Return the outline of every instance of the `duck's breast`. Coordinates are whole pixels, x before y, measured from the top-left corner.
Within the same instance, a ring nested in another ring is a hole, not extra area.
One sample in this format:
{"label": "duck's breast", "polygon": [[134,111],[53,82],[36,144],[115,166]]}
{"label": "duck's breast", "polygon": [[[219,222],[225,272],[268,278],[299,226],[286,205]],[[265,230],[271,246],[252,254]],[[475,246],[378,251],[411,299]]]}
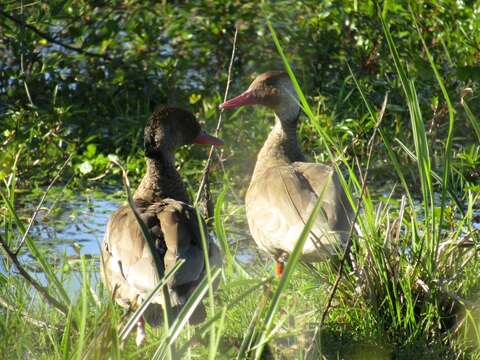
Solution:
{"label": "duck's breast", "polygon": [[[322,189],[314,189],[305,176],[293,164],[288,165],[272,167],[254,177],[246,194],[246,210],[249,226],[253,237],[260,248],[276,256],[280,256],[284,252],[288,254],[292,252],[308,219],[320,195],[322,199],[322,207],[328,208],[332,190],[332,173],[328,172],[326,180]],[[341,243],[339,234],[331,228],[326,210],[322,209],[315,220],[303,249],[303,259],[309,261],[317,261],[338,253]]]}

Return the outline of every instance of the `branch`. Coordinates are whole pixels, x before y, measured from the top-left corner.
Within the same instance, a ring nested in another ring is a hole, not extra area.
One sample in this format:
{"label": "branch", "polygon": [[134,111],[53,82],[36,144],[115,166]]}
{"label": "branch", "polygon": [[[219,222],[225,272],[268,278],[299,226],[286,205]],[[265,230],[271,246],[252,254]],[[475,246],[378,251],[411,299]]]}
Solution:
{"label": "branch", "polygon": [[3,8],[0,8],[0,16],[2,16],[9,19],[15,23],[19,26],[27,29],[31,31],[50,42],[58,45],[66,49],[92,57],[101,58],[109,61],[113,60],[109,55],[96,53],[85,50],[81,47],[76,47],[62,42],[53,37],[49,34],[39,29],[34,26],[29,24],[18,18],[4,11]]}
{"label": "branch", "polygon": [[70,161],[73,155],[72,153],[63,164],[62,166],[50,183],[46,189],[40,201],[35,210],[24,234],[23,235],[21,240],[17,248],[14,253],[17,256],[26,239],[32,227],[37,215],[45,200],[48,193],[54,184],[56,182],[63,172],[66,166]]}
{"label": "branch", "polygon": [[47,289],[41,285],[34,279],[30,275],[24,268],[20,263],[16,254],[12,252],[8,245],[0,234],[0,244],[3,248],[5,252],[10,259],[16,266],[21,276],[25,278],[45,299],[45,300],[63,315],[67,315],[68,311],[67,307],[61,303],[55,298],[49,294]]}
{"label": "branch", "polygon": [[[214,146],[211,146],[206,164],[204,168],[202,179],[194,202],[195,207],[197,205],[203,190],[208,181],[208,175],[210,168],[213,156]],[[227,101],[229,89],[231,81],[231,76],[233,65],[235,53],[238,30],[239,26],[237,24],[235,31],[233,42],[232,52],[228,69],[227,82],[224,97],[224,102]],[[221,126],[222,122],[223,109],[220,113],[219,117],[215,131],[215,136],[217,136]]]}

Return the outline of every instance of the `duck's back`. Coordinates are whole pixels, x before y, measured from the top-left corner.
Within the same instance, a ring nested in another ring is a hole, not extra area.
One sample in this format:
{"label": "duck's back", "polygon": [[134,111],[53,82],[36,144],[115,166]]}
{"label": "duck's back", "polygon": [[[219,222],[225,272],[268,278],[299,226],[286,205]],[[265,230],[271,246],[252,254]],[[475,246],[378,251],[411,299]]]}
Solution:
{"label": "duck's back", "polygon": [[303,250],[303,259],[307,261],[316,261],[327,258],[337,253],[346,239],[348,233],[351,216],[350,207],[342,188],[334,171],[328,166],[320,164],[300,162],[269,167],[254,176],[246,195],[246,209],[248,222],[253,238],[262,249],[276,256],[280,256],[284,253],[291,253],[319,197],[322,199],[322,209],[317,217]]}
{"label": "duck's back", "polygon": [[[154,203],[136,199],[135,204],[140,217],[146,226],[155,244],[155,250],[161,261],[158,275],[155,262],[135,217],[129,206],[123,206],[116,211],[109,220],[102,248],[102,277],[119,304],[126,307],[141,303],[146,296],[157,286],[162,276],[172,268],[179,259],[186,260],[181,268],[176,272],[168,283],[169,290],[173,306],[181,307],[203,277],[205,267],[201,239],[200,226],[205,226],[203,222],[199,226],[194,209],[188,204],[172,199],[167,199]],[[220,255],[217,247],[210,239],[205,228],[210,261],[215,265],[220,265]],[[157,304],[163,304],[162,296],[158,295],[151,303]]]}

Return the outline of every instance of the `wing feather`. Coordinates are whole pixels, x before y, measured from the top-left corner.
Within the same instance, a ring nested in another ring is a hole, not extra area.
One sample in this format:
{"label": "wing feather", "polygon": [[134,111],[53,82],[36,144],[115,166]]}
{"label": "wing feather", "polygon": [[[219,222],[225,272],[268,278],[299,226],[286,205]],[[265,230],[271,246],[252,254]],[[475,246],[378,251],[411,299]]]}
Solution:
{"label": "wing feather", "polygon": [[[253,236],[261,248],[279,257],[282,252],[291,252],[313,209],[319,196],[322,196],[322,210],[315,222],[303,250],[303,255],[306,260],[317,260],[336,253],[340,245],[340,235],[334,225],[339,222],[333,218],[337,213],[331,209],[335,204],[335,193],[338,184],[334,174],[328,167],[320,166],[322,178],[315,183],[311,183],[309,178],[302,173],[302,165],[298,167],[294,165],[289,165],[273,167],[267,170],[253,181],[247,193],[246,201],[247,217]],[[310,171],[309,176],[314,172]]]}
{"label": "wing feather", "polygon": [[[353,210],[347,196],[342,187],[338,178],[338,174],[330,167],[322,164],[311,163],[295,162],[293,165],[297,171],[301,173],[306,179],[316,194],[324,193],[322,200],[324,201],[323,208],[328,219],[328,223],[331,230],[341,234],[343,243],[345,243],[350,229],[351,221],[353,221]],[[327,184],[326,180],[329,176],[330,173],[331,181]]]}
{"label": "wing feather", "polygon": [[[172,300],[172,306],[182,305],[204,275],[204,258],[198,222],[194,210],[190,205],[171,199],[166,199],[161,202],[151,203],[136,201],[137,209],[142,220],[146,225],[156,244],[156,248],[162,260],[160,275],[171,269],[178,260],[185,259],[184,264],[173,276],[168,284]],[[155,263],[131,209],[127,206],[123,206],[112,215],[108,223],[102,250],[102,263],[101,270],[104,281],[115,296],[118,303],[125,307],[142,300],[155,288],[159,281]],[[202,221],[206,233],[211,265],[221,265],[221,257],[217,246],[208,236],[205,225]],[[162,304],[163,300],[160,294],[153,302]]]}

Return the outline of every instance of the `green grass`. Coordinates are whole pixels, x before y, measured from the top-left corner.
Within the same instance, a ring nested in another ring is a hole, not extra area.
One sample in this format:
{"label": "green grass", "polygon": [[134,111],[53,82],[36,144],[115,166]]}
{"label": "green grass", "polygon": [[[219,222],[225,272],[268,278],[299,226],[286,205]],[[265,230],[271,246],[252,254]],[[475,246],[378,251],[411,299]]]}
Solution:
{"label": "green grass", "polygon": [[[408,71],[407,59],[402,58],[396,38],[384,16],[378,15],[402,96],[409,135],[399,138],[390,134],[386,121],[394,120],[387,107],[386,120],[381,123],[374,149],[384,149],[384,154],[355,161],[355,154],[343,151],[344,145],[335,134],[340,130],[326,126],[321,106],[304,93],[273,26],[268,24],[279,55],[294,84],[310,130],[309,135],[316,139],[314,148],[319,157],[332,162],[341,173],[349,175],[340,179],[355,208],[361,208],[357,221],[360,233],[354,235],[350,257],[323,328],[318,328],[328,294],[336,278],[338,265],[334,261],[307,266],[299,262],[299,253],[318,208],[319,202],[298,241],[281,279],[273,279],[268,263],[241,264],[235,257],[236,221],[245,226],[238,188],[244,189],[248,176],[238,178],[228,167],[214,179],[216,199],[213,229],[224,255],[224,266],[220,269],[211,268],[207,262],[208,273],[176,319],[168,321],[158,329],[147,328],[147,341],[140,349],[135,346],[133,336],[128,336],[144,307],[127,316],[112,302],[108,293],[98,280],[98,262],[82,257],[80,263],[65,273],[60,273],[66,258],[51,263],[33,237],[27,236],[22,255],[29,254],[40,268],[48,291],[65,313],[58,312],[16,272],[15,267],[5,258],[1,259],[4,272],[0,273],[0,351],[12,358],[78,359],[93,358],[133,359],[140,358],[231,359],[280,357],[295,358],[399,359],[422,358],[431,359],[446,358],[480,359],[480,282],[479,235],[473,224],[474,212],[478,207],[480,196],[473,185],[453,186],[464,182],[462,172],[452,170],[456,144],[453,134],[459,112],[450,98],[442,75],[419,29],[418,33],[436,82],[446,104],[448,120],[440,148],[434,146],[425,125],[428,116],[419,99],[420,88]],[[26,230],[27,220],[19,214],[15,165],[0,191],[2,203],[1,235],[13,250]],[[388,163],[396,185],[384,197],[376,194],[375,183],[368,178],[365,192],[361,198],[363,166],[379,159]],[[353,85],[354,91],[347,96],[358,96],[369,124],[377,124],[378,113],[363,85],[352,70],[345,82]],[[201,300],[207,304],[208,316],[204,323],[192,328],[187,320]],[[478,120],[467,104],[462,102],[467,118],[478,135]],[[199,175],[200,163],[187,163],[182,170],[183,174]],[[248,121],[249,110],[234,112],[227,121]],[[77,293],[70,294],[65,286],[74,277],[80,285]],[[250,120],[253,130],[265,133],[268,124],[258,124],[257,118]],[[408,158],[416,168],[414,177],[403,163]],[[226,127],[226,133],[235,138],[237,129]],[[221,278],[220,288],[214,291],[213,283]],[[177,265],[155,291],[160,290]],[[254,151],[249,148],[238,150],[242,154]],[[268,116],[263,109],[254,113]],[[255,142],[260,143],[262,137],[256,134]],[[131,199],[127,185],[126,199]],[[434,161],[440,152],[441,162]],[[316,346],[307,354],[315,340]]]}

